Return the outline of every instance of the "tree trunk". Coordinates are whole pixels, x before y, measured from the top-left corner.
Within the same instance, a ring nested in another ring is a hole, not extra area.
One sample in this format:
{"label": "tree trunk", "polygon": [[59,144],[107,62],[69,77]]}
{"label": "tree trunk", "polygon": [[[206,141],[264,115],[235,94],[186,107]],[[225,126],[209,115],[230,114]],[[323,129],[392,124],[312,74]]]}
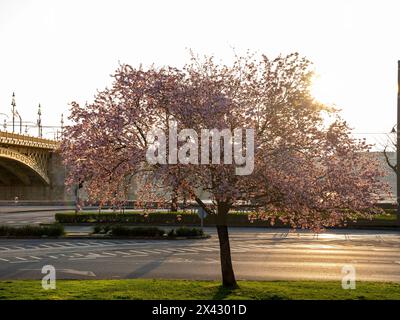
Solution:
{"label": "tree trunk", "polygon": [[177,212],[178,210],[178,198],[177,196],[173,196],[172,200],[171,198],[171,202],[170,211],[173,212]]}
{"label": "tree trunk", "polygon": [[222,278],[223,286],[233,288],[237,287],[237,283],[235,277],[232,264],[230,245],[227,223],[227,215],[230,207],[225,204],[221,204],[223,205],[218,205],[217,220],[217,229],[220,247],[220,260],[221,264]]}

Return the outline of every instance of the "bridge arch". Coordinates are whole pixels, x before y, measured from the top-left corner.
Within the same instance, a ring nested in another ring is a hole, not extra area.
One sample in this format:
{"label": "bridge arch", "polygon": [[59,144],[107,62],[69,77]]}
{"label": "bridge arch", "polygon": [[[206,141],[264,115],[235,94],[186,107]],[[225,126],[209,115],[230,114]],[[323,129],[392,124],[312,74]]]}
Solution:
{"label": "bridge arch", "polygon": [[28,168],[36,174],[41,180],[44,184],[48,185],[50,184],[50,180],[47,174],[40,166],[35,160],[13,149],[0,147],[0,159],[3,158],[15,161],[23,165]]}

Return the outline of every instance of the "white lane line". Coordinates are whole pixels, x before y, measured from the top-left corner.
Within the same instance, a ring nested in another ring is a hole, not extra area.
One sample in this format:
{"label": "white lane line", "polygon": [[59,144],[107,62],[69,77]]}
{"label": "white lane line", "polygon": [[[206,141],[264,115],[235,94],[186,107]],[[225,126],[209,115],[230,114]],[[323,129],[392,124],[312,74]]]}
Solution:
{"label": "white lane line", "polygon": [[71,253],[75,256],[81,257],[84,256],[84,255],[77,253]]}
{"label": "white lane line", "polygon": [[19,257],[14,257],[19,260],[26,261],[27,259]]}
{"label": "white lane line", "polygon": [[12,250],[10,248],[4,247],[0,247],[0,249],[8,250]]}
{"label": "white lane line", "polygon": [[115,253],[125,255],[131,255],[129,253],[120,251],[114,251]]}
{"label": "white lane line", "polygon": [[197,254],[198,250],[197,250],[186,248],[182,248],[182,250],[192,252],[196,252]]}
{"label": "white lane line", "polygon": [[72,243],[68,242],[63,242],[61,243],[65,246],[63,247],[74,247],[76,246]]}
{"label": "white lane line", "polygon": [[56,243],[51,243],[51,246],[54,247],[64,247],[66,246]]}
{"label": "white lane line", "polygon": [[129,252],[136,253],[144,255],[148,255],[148,253],[143,251],[135,250],[129,250]]}
{"label": "white lane line", "polygon": [[207,248],[209,247],[203,248],[199,247],[198,249],[197,247],[197,250],[209,252],[216,251],[219,249],[215,248]]}
{"label": "white lane line", "polygon": [[104,246],[104,245],[98,242],[88,242],[90,245],[95,246]]}
{"label": "white lane line", "polygon": [[51,255],[47,256],[54,259],[58,259],[58,257]]}
{"label": "white lane line", "polygon": [[40,244],[42,245],[39,245],[39,247],[52,248],[54,247],[52,247],[44,244]]}
{"label": "white lane line", "polygon": [[87,243],[79,242],[75,244],[78,244],[76,245],[85,246],[89,246]]}
{"label": "white lane line", "polygon": [[106,252],[103,252],[101,253],[105,255],[116,256],[116,254]]}
{"label": "white lane line", "polygon": [[143,251],[144,253],[157,254],[161,253],[153,250],[142,249],[141,251]]}
{"label": "white lane line", "polygon": [[26,250],[26,248],[19,246],[13,246],[13,248],[16,248],[20,250]]}
{"label": "white lane line", "polygon": [[2,261],[8,262],[10,260],[1,258],[0,259]]}
{"label": "white lane line", "polygon": [[153,249],[153,251],[164,253],[172,253],[172,251],[164,249]]}
{"label": "white lane line", "polygon": [[31,256],[29,257],[37,260],[41,260],[41,258],[35,256]]}
{"label": "white lane line", "polygon": [[176,248],[170,248],[169,250],[173,251],[174,252],[181,252],[179,253],[187,252],[185,250]]}
{"label": "white lane line", "polygon": [[42,249],[40,247],[31,245],[27,245],[26,248],[27,249],[32,249],[36,250],[37,249]]}
{"label": "white lane line", "polygon": [[99,253],[89,252],[88,251],[88,255],[93,256],[100,256],[100,254]]}

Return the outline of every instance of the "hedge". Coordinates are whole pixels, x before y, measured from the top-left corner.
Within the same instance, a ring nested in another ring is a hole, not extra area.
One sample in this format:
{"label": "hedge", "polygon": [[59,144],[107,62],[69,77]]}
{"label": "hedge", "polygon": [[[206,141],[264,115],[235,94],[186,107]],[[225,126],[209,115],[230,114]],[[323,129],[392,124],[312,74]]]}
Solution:
{"label": "hedge", "polygon": [[52,237],[58,237],[64,235],[64,227],[61,225],[55,224],[57,225],[42,226],[38,226],[28,225],[20,227],[4,226],[0,226],[0,236],[5,237],[45,237],[43,236]]}
{"label": "hedge", "polygon": [[[56,213],[55,218],[57,222],[68,224],[90,223],[99,224],[118,224],[123,223],[144,225],[148,224],[165,225],[199,225],[201,221],[197,214],[190,213],[180,214],[169,212],[154,212],[146,215],[142,213],[102,213],[93,212],[89,213]],[[239,213],[241,214],[228,214],[228,224],[233,226],[236,225],[240,226],[249,225],[268,226],[269,222],[257,220],[251,223],[248,218],[247,214]],[[204,222],[204,226],[211,226],[216,224],[216,215],[208,215]]]}
{"label": "hedge", "polygon": [[[138,212],[124,212],[126,213],[110,212],[101,213],[95,212],[86,212],[77,214],[72,212],[56,213],[55,218],[58,223],[73,224],[87,223],[100,224],[124,224],[147,225],[155,225],[174,226],[178,225],[187,226],[196,226],[200,225],[201,221],[197,214],[192,213],[170,212],[154,212],[146,214]],[[265,221],[259,220],[249,221],[247,212],[233,212],[228,214],[227,219],[228,226],[241,226],[276,227],[289,227],[277,219],[274,225],[272,226],[269,221]],[[388,228],[396,227],[396,220],[389,216],[379,216],[372,220],[365,220],[361,219],[356,222],[349,222],[348,227],[366,227],[370,228],[377,227]],[[204,226],[215,226],[217,221],[217,216],[213,214],[204,219]]]}
{"label": "hedge", "polygon": [[110,231],[111,235],[115,236],[130,237],[162,237],[165,233],[165,231],[156,227],[143,227],[131,228],[124,226],[111,226]]}
{"label": "hedge", "polygon": [[185,237],[202,236],[204,235],[204,231],[202,229],[198,228],[193,228],[181,227],[177,229],[171,229],[168,234],[169,237]]}

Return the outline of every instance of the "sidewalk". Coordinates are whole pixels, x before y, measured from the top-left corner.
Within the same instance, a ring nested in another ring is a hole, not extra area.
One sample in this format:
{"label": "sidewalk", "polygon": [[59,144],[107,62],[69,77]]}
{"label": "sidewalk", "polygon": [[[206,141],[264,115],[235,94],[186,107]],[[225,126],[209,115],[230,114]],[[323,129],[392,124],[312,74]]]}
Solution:
{"label": "sidewalk", "polygon": [[74,210],[75,206],[31,206],[15,205],[13,206],[0,206],[0,214],[3,213],[17,213],[22,212],[20,213],[27,212],[32,212],[53,211]]}

